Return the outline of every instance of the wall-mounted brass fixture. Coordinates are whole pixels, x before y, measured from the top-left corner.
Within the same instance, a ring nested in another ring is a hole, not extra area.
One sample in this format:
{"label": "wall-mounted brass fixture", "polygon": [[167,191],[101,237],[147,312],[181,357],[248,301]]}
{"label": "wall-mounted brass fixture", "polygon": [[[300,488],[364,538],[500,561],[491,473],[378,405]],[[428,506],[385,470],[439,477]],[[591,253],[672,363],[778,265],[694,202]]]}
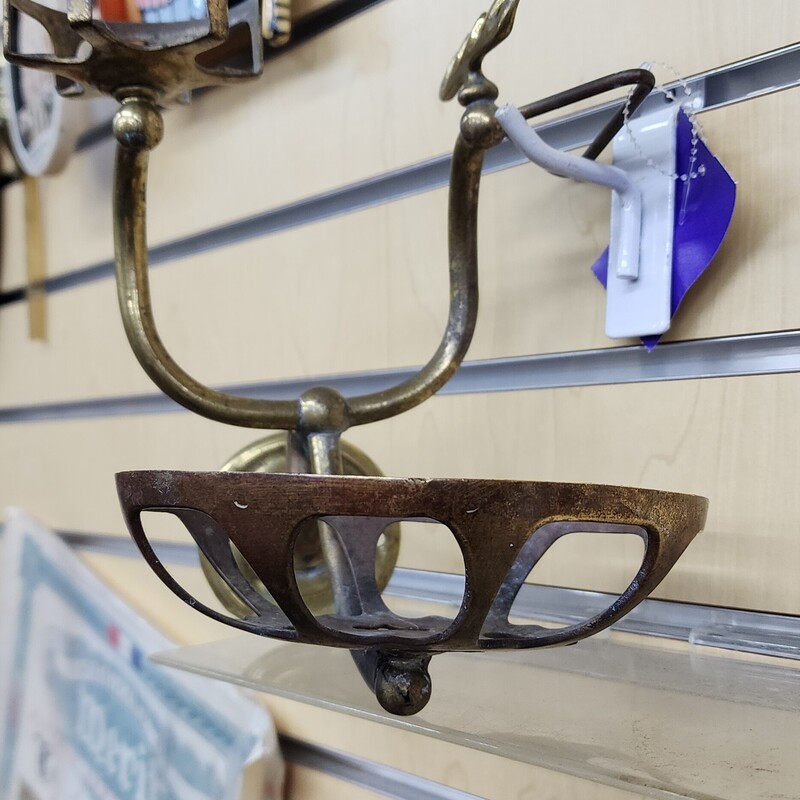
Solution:
{"label": "wall-mounted brass fixture", "polygon": [[[103,91],[122,103],[113,123],[118,143],[114,195],[116,266],[120,306],[129,342],[146,372],[165,393],[195,413],[231,425],[288,431],[285,459],[289,472],[133,472],[117,475],[119,494],[129,528],[149,564],[173,592],[205,614],[242,630],[282,639],[347,648],[381,704],[395,714],[412,714],[423,708],[432,690],[427,665],[434,654],[449,650],[538,647],[575,642],[608,626],[640,602],[661,580],[703,525],[708,501],[701,497],[610,486],[479,480],[425,480],[344,475],[343,460],[357,473],[373,472],[339,440],[348,427],[384,420],[414,407],[436,393],[457,370],[470,345],[478,310],[477,237],[478,192],[485,152],[504,138],[495,116],[498,89],[481,71],[482,58],[510,33],[519,0],[497,0],[478,21],[450,67],[441,88],[442,99],[457,97],[465,109],[453,154],[449,200],[450,303],[447,326],[437,351],[414,377],[385,390],[348,398],[327,387],[314,388],[292,402],[251,399],[218,392],[194,380],[172,359],[160,339],[153,318],[148,287],[145,206],[148,153],[163,137],[160,107],[197,87],[254,77],[262,66],[258,0],[246,0],[230,10],[222,0],[209,0],[207,21],[130,27],[93,20],[90,0],[72,0],[68,14],[60,14],[28,0],[6,0],[8,8],[38,19],[53,39],[55,56],[11,52],[6,28],[6,55],[11,61],[56,72],[67,95]],[[604,533],[636,533],[646,544],[642,566],[626,590],[604,612],[565,629],[509,622],[510,607],[525,577],[552,544],[564,535],[586,530]],[[410,619],[391,611],[382,601],[375,556],[385,529],[403,520],[437,521],[452,531],[464,558],[466,582],[463,601],[454,619],[434,615]],[[152,549],[141,522],[144,511],[167,512],[179,517],[195,540],[233,617],[221,613],[192,598],[169,574]],[[630,69],[520,108],[526,120],[618,86],[636,85],[628,107],[635,108],[653,87],[652,74]],[[329,610],[306,601],[296,567],[297,551],[309,531],[325,564],[333,603]],[[235,66],[219,58],[235,28],[248,28],[247,52],[235,52]],[[595,159],[623,123],[621,112],[599,133],[584,156]],[[258,454],[236,460],[233,468],[269,469]]]}

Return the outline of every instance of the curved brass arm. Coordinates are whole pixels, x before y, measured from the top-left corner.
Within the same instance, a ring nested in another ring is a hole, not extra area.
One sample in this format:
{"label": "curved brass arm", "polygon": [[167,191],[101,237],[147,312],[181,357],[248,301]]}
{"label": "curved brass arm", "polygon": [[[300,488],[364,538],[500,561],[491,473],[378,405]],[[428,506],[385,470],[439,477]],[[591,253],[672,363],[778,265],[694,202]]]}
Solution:
{"label": "curved brass arm", "polygon": [[361,424],[380,420],[413,408],[439,390],[457,371],[471,343],[477,318],[479,294],[478,277],[477,234],[478,196],[485,149],[469,145],[460,134],[454,149],[451,165],[448,228],[449,250],[450,302],[447,326],[438,348],[429,361],[414,377],[387,390],[349,399],[348,403],[354,424]]}
{"label": "curved brass arm", "polygon": [[[161,139],[164,124],[152,99],[139,90],[124,98],[115,120],[115,133],[119,142],[115,174],[114,221],[118,296],[125,329],[132,349],[147,374],[168,396],[192,411],[213,420],[245,427],[293,430],[313,428],[305,418],[302,398],[294,401],[243,398],[213,390],[194,379],[174,361],[160,339],[153,316],[149,290],[146,232],[146,189],[148,153]],[[466,111],[452,157],[449,196],[450,308],[443,339],[427,364],[414,377],[385,390],[345,399],[337,424],[332,423],[331,412],[319,423],[341,431],[350,426],[379,421],[415,407],[439,390],[454,375],[468,350],[476,324],[478,305],[477,230],[478,196],[485,151],[502,140],[503,134],[495,119],[494,90],[484,82],[465,98]],[[600,78],[520,108],[527,119],[627,84],[637,86],[628,101],[628,113],[632,113],[648,95],[655,78],[646,70],[628,70]],[[623,109],[613,116],[583,155],[594,159],[625,121]],[[486,81],[480,73],[473,73],[473,80]]]}
{"label": "curved brass arm", "polygon": [[[118,297],[125,330],[134,353],[147,374],[170,397],[193,412],[217,421],[245,427],[293,430],[304,426],[301,400],[293,401],[243,398],[214,390],[195,380],[175,362],[160,339],[153,316],[149,290],[146,229],[146,188],[149,151],[158,144],[164,130],[161,115],[152,99],[139,90],[124,98],[113,124],[118,143],[114,195],[114,228]],[[347,399],[340,428],[382,420],[418,405],[441,388],[458,368],[470,344],[476,322],[478,303],[477,264],[477,216],[478,194],[484,149],[469,145],[460,135],[453,156],[449,211],[450,279],[450,308],[448,322],[442,341],[430,361],[413,377],[389,389]]]}
{"label": "curved brass arm", "polygon": [[113,204],[117,291],[124,327],[132,349],[144,370],[162,391],[189,410],[222,422],[260,428],[292,428],[296,424],[298,403],[290,401],[269,402],[243,398],[234,398],[205,386],[186,373],[173,359],[161,341],[153,317],[149,286],[146,226],[146,191],[149,151],[160,142],[163,128],[160,112],[148,98],[136,96],[124,100],[114,119],[114,131],[119,142],[116,156]]}
{"label": "curved brass arm", "polygon": [[[33,0],[6,0],[9,10],[3,50],[11,61],[57,73],[62,80],[61,89],[73,93],[98,91],[115,95],[123,103],[114,119],[114,131],[119,143],[115,170],[114,221],[118,294],[125,330],[136,357],[152,380],[169,396],[193,412],[221,422],[247,427],[339,433],[350,426],[384,419],[418,405],[441,388],[456,371],[468,349],[476,323],[478,303],[477,264],[477,205],[484,153],[504,138],[494,116],[497,87],[482,74],[482,59],[510,33],[519,0],[494,0],[488,12],[480,17],[448,69],[440,91],[443,100],[457,95],[465,110],[452,161],[449,208],[450,302],[448,321],[441,343],[427,364],[415,376],[389,389],[343,400],[334,393],[310,393],[293,401],[242,398],[214,390],[194,379],[175,362],[160,339],[153,316],[149,292],[145,209],[148,153],[163,137],[163,121],[157,107],[194,88],[254,77],[260,73],[259,0],[245,0],[229,18],[224,0],[210,0],[208,25],[157,27],[147,35],[134,31],[147,46],[135,46],[112,25],[94,19],[89,0],[71,4],[69,14],[54,11]],[[627,106],[631,111],[652,85],[652,76],[639,70],[599,80],[522,108],[523,115],[531,117],[613,86],[633,82],[641,84]],[[31,16],[46,28],[53,41],[55,56],[32,56],[16,52],[14,29],[21,14]],[[236,70],[221,60],[231,30],[242,25],[250,29],[249,67]],[[585,155],[594,157],[622,123],[622,111],[604,129]],[[81,61],[77,56],[83,41],[92,44],[91,54]]]}

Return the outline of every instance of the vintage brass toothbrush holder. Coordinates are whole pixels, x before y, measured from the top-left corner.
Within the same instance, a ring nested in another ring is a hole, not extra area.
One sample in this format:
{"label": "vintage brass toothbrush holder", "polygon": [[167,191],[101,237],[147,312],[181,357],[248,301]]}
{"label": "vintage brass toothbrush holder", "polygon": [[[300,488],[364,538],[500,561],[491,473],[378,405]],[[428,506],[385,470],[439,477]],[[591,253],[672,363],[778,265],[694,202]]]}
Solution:
{"label": "vintage brass toothbrush holder", "polygon": [[[160,106],[195,88],[255,76],[261,66],[259,8],[255,0],[236,6],[230,21],[225,3],[209,0],[208,22],[127,28],[93,20],[90,2],[72,0],[67,16],[27,0],[6,0],[10,28],[19,12],[40,20],[53,39],[55,56],[11,53],[6,29],[6,58],[56,72],[66,93],[106,92],[121,101],[113,126],[118,141],[114,197],[116,268],[120,307],[128,339],[143,368],[164,392],[193,412],[230,425],[289,431],[285,459],[289,473],[128,472],[117,475],[118,492],[130,531],[151,567],[175,594],[212,618],[260,635],[350,649],[363,676],[385,708],[396,714],[416,713],[426,704],[431,688],[427,667],[433,654],[449,650],[538,647],[574,642],[605,628],[640,602],[662,579],[704,524],[707,501],[701,497],[610,486],[478,480],[425,480],[343,475],[341,434],[351,426],[380,421],[412,408],[436,393],[457,370],[470,345],[478,310],[477,237],[478,192],[485,152],[504,138],[495,116],[498,90],[481,72],[482,58],[509,34],[519,0],[498,0],[479,20],[450,67],[441,89],[443,100],[457,96],[465,109],[453,154],[449,202],[450,302],[448,321],[439,348],[414,377],[382,391],[346,398],[327,387],[312,388],[294,401],[251,399],[218,392],[194,380],[172,359],[160,339],[153,318],[148,287],[145,201],[148,155],[164,134]],[[638,534],[646,543],[642,566],[626,590],[602,613],[562,629],[509,622],[509,611],[523,580],[551,545],[566,534],[584,531]],[[404,519],[438,521],[453,533],[465,561],[465,597],[454,619],[434,615],[411,619],[392,613],[382,601],[376,558],[385,529]],[[235,617],[220,613],[190,596],[159,561],[142,526],[142,512],[168,512],[183,521],[216,578],[216,589]],[[521,108],[526,119],[619,86],[635,85],[628,107],[634,109],[653,87],[652,74],[630,69]],[[333,602],[329,611],[305,599],[296,569],[298,543],[309,528],[316,530]],[[621,112],[612,119],[585,153],[594,159],[623,123]],[[230,44],[233,30],[247,29],[241,52]]]}

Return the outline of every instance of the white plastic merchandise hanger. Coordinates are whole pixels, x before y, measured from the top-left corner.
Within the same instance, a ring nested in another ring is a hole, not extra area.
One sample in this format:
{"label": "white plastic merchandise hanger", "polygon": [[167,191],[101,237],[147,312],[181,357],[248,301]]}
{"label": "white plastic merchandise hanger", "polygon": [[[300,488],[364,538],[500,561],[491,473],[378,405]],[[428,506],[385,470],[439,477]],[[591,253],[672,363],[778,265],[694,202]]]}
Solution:
{"label": "white plastic merchandise hanger", "polygon": [[669,328],[671,317],[672,258],[675,194],[676,120],[680,105],[675,103],[628,122],[614,140],[614,166],[599,164],[591,160],[569,154],[547,145],[513,105],[506,105],[497,112],[497,119],[511,142],[531,161],[557,175],[604,186],[613,190],[608,268],[606,334],[613,338],[639,337],[663,333]]}
{"label": "white plastic merchandise hanger", "polygon": [[[619,198],[620,213],[619,218],[619,241],[618,258],[613,266],[616,275],[622,279],[635,280],[639,277],[639,257],[642,211],[642,197],[639,189],[622,169],[570,154],[546,144],[514,105],[508,104],[497,110],[496,118],[510,140],[528,159],[552,173],[580,181],[602,185],[612,189]],[[613,265],[609,262],[610,271]]]}

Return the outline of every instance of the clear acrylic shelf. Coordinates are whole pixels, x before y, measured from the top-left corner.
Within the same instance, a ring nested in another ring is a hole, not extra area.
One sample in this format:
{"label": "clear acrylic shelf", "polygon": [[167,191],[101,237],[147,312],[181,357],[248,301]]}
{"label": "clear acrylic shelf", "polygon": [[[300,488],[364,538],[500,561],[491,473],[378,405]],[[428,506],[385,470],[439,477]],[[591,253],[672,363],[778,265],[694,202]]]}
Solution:
{"label": "clear acrylic shelf", "polygon": [[[382,711],[356,671],[347,651],[281,643],[249,635],[163,653],[155,658],[160,663],[433,737],[664,800],[798,800],[800,796],[800,663],[790,658],[779,659],[734,653],[701,644],[731,647],[739,615],[749,623],[773,616],[709,608],[706,618],[715,625],[703,627],[701,607],[649,600],[636,625],[652,616],[677,618],[685,608],[695,623],[679,643],[614,630],[564,649],[437,655],[430,666],[435,689],[429,705],[418,716],[398,719]],[[775,617],[784,631],[770,634],[779,646],[786,642],[792,656],[798,621],[791,617]],[[427,613],[431,607],[409,599],[404,613]],[[763,626],[742,628],[746,645]],[[720,614],[729,624],[719,628]]]}

